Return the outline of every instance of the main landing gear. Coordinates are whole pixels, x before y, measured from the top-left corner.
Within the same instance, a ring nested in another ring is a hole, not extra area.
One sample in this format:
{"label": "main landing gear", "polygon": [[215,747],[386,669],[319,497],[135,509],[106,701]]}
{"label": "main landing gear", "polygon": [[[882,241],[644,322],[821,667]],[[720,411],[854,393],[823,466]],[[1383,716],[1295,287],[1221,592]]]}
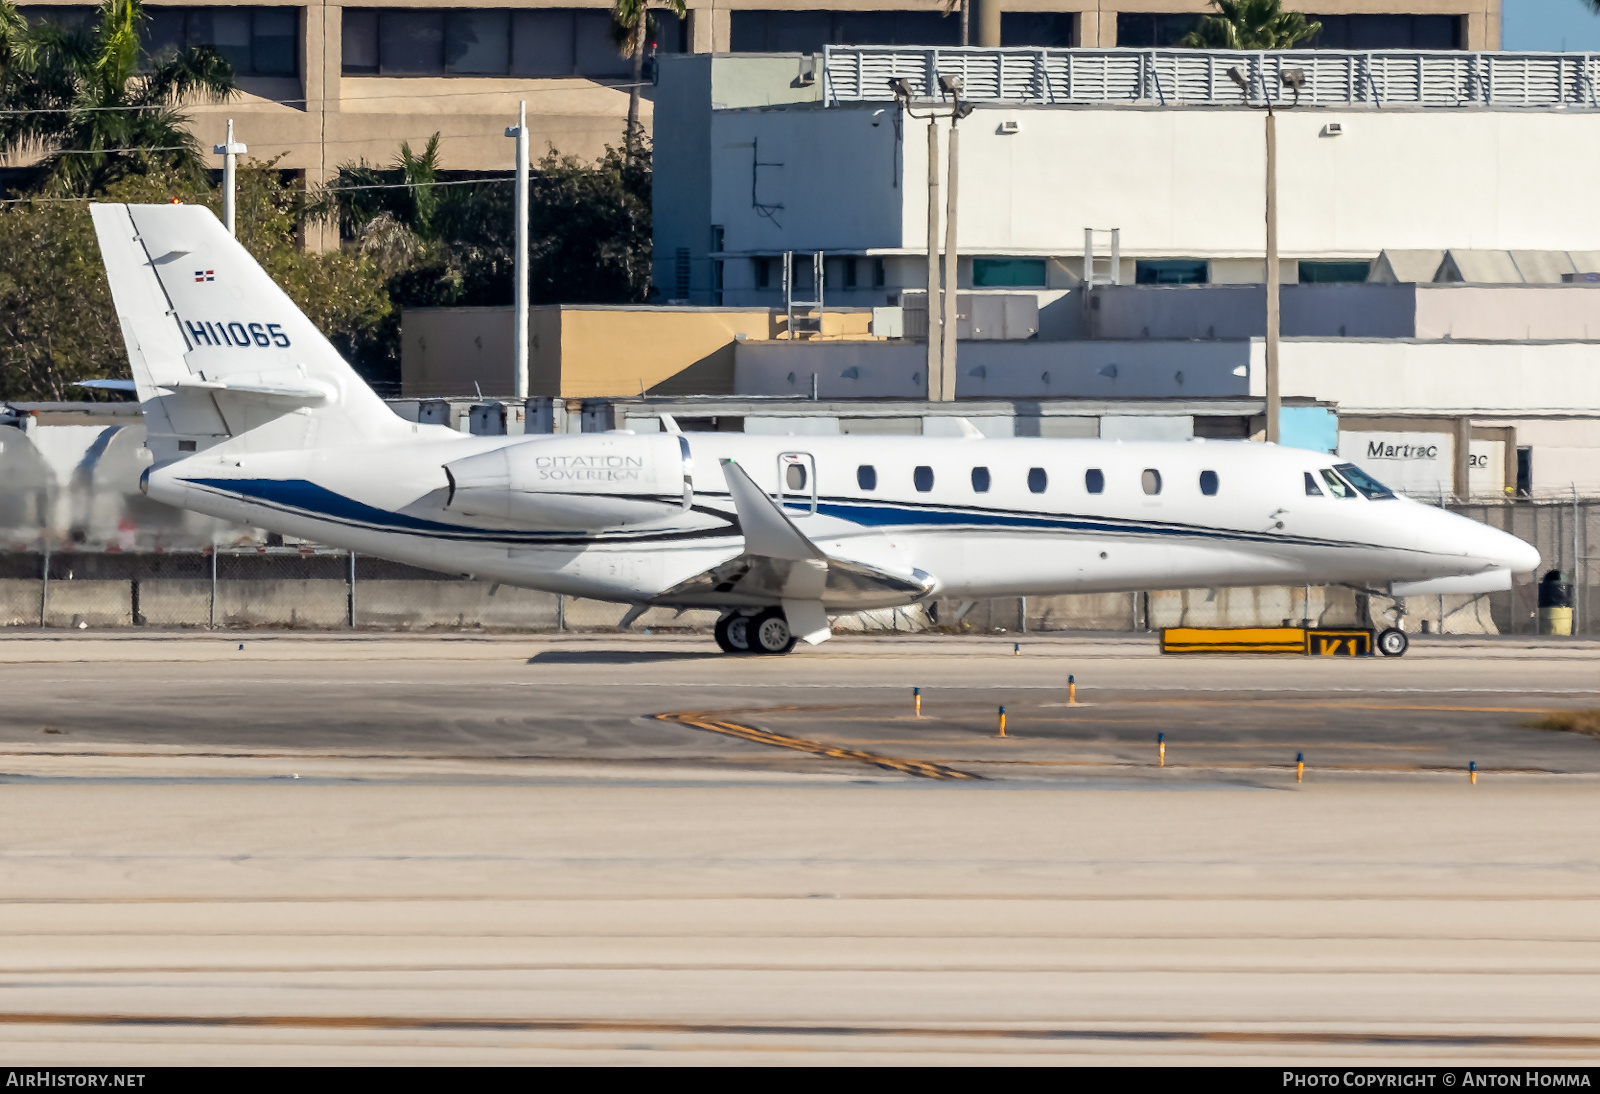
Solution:
{"label": "main landing gear", "polygon": [[734,611],[721,617],[714,627],[714,635],[719,648],[728,653],[741,654],[788,654],[798,641],[791,632],[786,618],[781,608],[773,607],[754,615],[747,615]]}

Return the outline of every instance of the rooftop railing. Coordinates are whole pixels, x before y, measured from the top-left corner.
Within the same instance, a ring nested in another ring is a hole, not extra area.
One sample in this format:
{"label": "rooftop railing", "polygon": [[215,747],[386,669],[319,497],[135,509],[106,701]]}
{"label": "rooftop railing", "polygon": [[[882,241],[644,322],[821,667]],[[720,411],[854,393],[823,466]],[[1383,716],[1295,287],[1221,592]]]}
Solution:
{"label": "rooftop railing", "polygon": [[1359,52],[1320,50],[1258,52],[1159,49],[937,48],[864,46],[825,46],[824,99],[829,106],[855,102],[893,102],[890,79],[906,78],[922,98],[941,99],[938,76],[960,76],[966,101],[1045,105],[1238,106],[1242,94],[1227,73],[1235,65],[1249,77],[1252,101],[1289,102],[1294,93],[1277,78],[1283,69],[1298,68],[1306,75],[1300,105],[1347,106],[1542,108],[1600,109],[1600,54],[1418,51]]}

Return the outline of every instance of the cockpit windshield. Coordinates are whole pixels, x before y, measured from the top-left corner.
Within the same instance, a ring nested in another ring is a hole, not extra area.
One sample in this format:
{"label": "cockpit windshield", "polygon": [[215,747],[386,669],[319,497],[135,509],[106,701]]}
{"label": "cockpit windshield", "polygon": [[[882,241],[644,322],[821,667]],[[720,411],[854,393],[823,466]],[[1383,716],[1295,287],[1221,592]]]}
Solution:
{"label": "cockpit windshield", "polygon": [[1334,466],[1334,470],[1367,498],[1374,500],[1392,499],[1396,497],[1395,492],[1382,484],[1355,465],[1347,463]]}

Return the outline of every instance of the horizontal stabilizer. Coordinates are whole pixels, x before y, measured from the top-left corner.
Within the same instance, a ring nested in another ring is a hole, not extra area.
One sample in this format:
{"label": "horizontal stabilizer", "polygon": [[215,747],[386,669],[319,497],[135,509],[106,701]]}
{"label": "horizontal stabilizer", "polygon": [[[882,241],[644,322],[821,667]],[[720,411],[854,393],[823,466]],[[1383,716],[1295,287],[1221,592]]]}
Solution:
{"label": "horizontal stabilizer", "polygon": [[170,390],[197,390],[240,397],[245,399],[296,406],[317,406],[329,401],[330,393],[320,389],[204,381],[194,380],[171,385]]}

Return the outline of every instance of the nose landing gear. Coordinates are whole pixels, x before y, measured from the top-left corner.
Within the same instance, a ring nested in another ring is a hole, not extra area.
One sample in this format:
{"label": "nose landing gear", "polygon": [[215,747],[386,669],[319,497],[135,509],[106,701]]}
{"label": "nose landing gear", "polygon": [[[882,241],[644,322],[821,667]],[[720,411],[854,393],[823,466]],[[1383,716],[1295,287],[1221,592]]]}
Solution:
{"label": "nose landing gear", "polygon": [[773,607],[765,610],[754,616],[748,616],[735,611],[719,619],[714,629],[714,636],[719,648],[728,653],[741,654],[753,653],[778,655],[790,653],[797,641],[790,629],[786,617],[781,608]]}
{"label": "nose landing gear", "polygon": [[1379,652],[1385,656],[1392,657],[1402,656],[1408,649],[1409,641],[1405,632],[1397,627],[1391,627],[1383,630],[1377,635],[1376,644]]}

